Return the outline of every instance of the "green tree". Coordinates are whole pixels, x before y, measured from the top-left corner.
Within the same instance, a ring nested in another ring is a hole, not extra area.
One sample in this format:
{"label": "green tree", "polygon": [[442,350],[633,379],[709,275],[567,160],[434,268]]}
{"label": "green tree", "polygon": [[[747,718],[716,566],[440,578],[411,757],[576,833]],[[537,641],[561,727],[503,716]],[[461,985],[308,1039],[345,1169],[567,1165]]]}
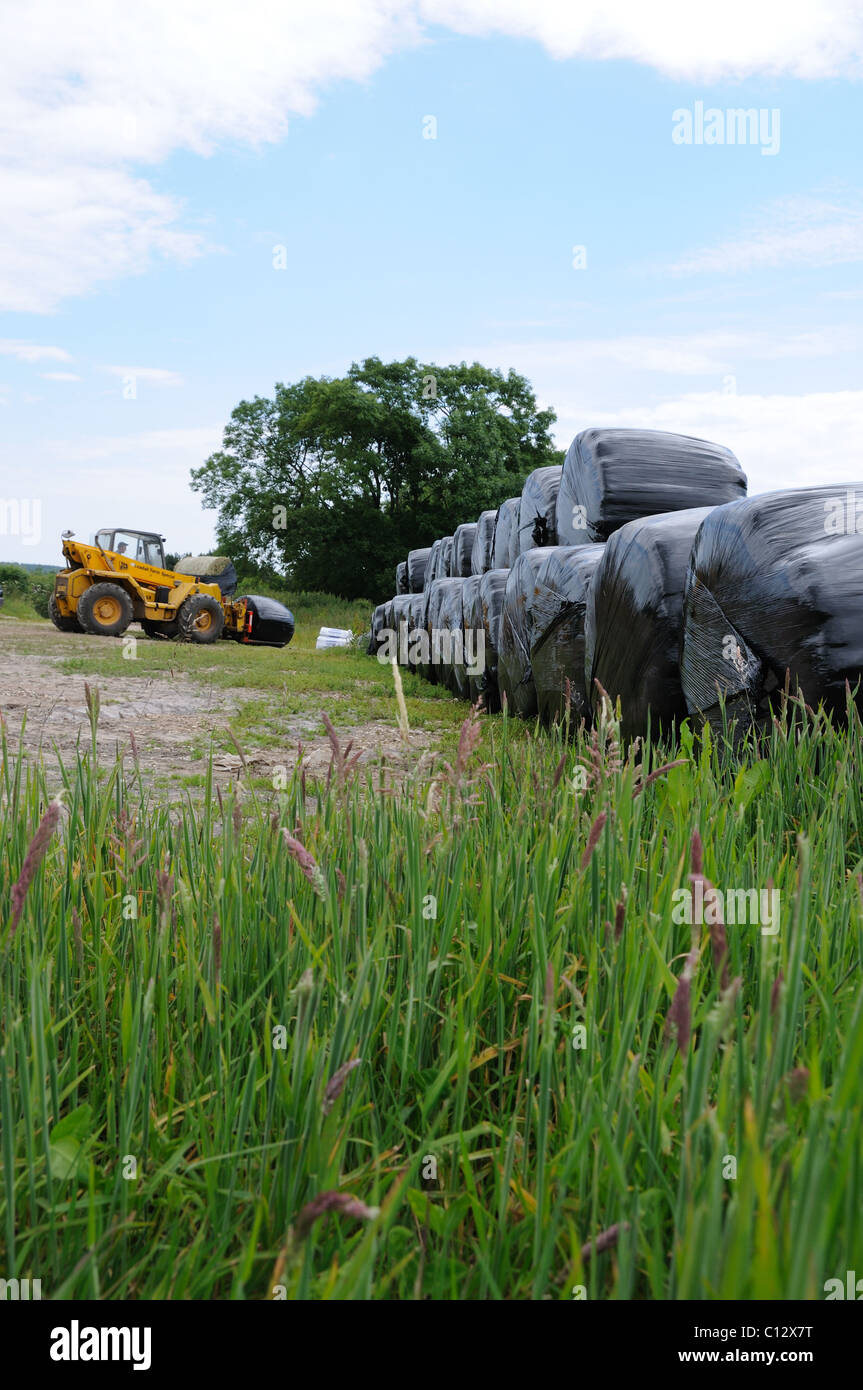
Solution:
{"label": "green tree", "polygon": [[192,485],[219,515],[219,546],[244,570],[285,571],[294,587],[380,599],[393,593],[393,567],[413,548],[426,545],[518,491],[532,468],[561,461],[549,435],[555,413],[538,409],[530,384],[513,370],[505,374],[479,365],[423,366],[412,358],[390,364],[372,356],[340,378],[308,378],[291,385],[276,384],[273,399],[260,397],[238,404],[224,432],[223,447],[192,473]]}

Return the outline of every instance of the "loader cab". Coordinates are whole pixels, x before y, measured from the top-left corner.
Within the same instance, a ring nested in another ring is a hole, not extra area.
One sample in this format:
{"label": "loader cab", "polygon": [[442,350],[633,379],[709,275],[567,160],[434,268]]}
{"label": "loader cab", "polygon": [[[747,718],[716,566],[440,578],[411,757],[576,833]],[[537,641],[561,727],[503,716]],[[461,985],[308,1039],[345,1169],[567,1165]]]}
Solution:
{"label": "loader cab", "polygon": [[96,533],[95,543],[105,550],[123,555],[132,562],[141,563],[164,569],[165,563],[163,543],[164,538],[156,533],[151,533],[118,528],[104,528]]}

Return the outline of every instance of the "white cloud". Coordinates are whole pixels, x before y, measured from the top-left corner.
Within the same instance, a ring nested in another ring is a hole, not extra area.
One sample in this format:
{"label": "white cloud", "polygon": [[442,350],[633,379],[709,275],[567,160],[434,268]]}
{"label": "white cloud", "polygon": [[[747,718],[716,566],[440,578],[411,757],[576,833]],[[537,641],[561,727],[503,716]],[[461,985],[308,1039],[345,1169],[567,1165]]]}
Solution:
{"label": "white cloud", "polygon": [[184,262],[199,254],[204,244],[200,235],[183,231],[173,225],[182,210],[177,200],[155,193],[147,182],[117,169],[104,169],[32,155],[27,140],[18,142],[26,168],[0,164],[0,309],[12,312],[51,312],[66,296],[83,294],[106,280],[143,273],[157,255]]}
{"label": "white cloud", "polygon": [[671,76],[715,81],[722,77],[739,78],[753,73],[786,74],[809,79],[846,73],[859,74],[863,39],[863,19],[859,0],[800,0],[790,4],[785,0],[728,0],[708,12],[687,0],[542,0],[423,0],[422,11],[429,21],[469,34],[499,33],[537,40],[556,58],[631,59]]}
{"label": "white cloud", "polygon": [[0,355],[13,357],[22,362],[33,363],[43,360],[70,361],[70,354],[60,347],[37,345],[25,340],[17,340],[8,339],[0,341]]}
{"label": "white cloud", "polygon": [[77,382],[82,379],[78,374],[67,372],[45,372],[40,374],[44,379],[61,382]]}
{"label": "white cloud", "polygon": [[[580,430],[599,425],[642,427],[684,433],[723,443],[736,453],[749,477],[750,491],[766,491],[788,486],[863,480],[863,390],[813,391],[794,386],[768,394],[737,390],[741,380],[755,374],[744,370],[744,363],[811,361],[860,352],[861,332],[843,327],[820,327],[807,332],[766,333],[760,330],[728,330],[676,335],[643,335],[561,342],[490,344],[431,355],[443,360],[479,360],[522,371],[534,385],[540,405],[550,405],[558,415],[553,434],[559,447],[566,448]],[[686,381],[702,375],[708,376],[708,389],[686,391]],[[641,402],[623,407],[621,401]]]}
{"label": "white cloud", "polygon": [[158,258],[187,260],[205,249],[202,237],[179,226],[182,206],[129,171],[136,166],[159,163],[180,148],[205,155],[229,140],[255,145],[284,139],[291,114],[312,112],[318,91],[337,79],[365,79],[390,52],[417,37],[416,19],[395,0],[317,0],[315,6],[284,5],[283,0],[252,0],[246,5],[213,4],[210,0],[139,0],[125,7],[112,0],[90,0],[71,14],[65,0],[34,0],[29,5],[0,7],[0,289],[0,310],[50,312],[68,295],[83,294],[106,280],[142,273]]}
{"label": "white cloud", "polygon": [[589,370],[601,369],[601,364],[640,371],[688,376],[723,374],[738,369],[743,362],[823,358],[859,350],[863,336],[860,330],[838,326],[782,334],[756,330],[721,329],[695,333],[626,335],[616,337],[573,340],[546,340],[542,342],[499,342],[455,350],[446,360],[476,360],[511,365],[541,386],[546,396],[566,395],[568,383]]}
{"label": "white cloud", "polygon": [[793,265],[804,266],[826,266],[863,261],[863,210],[812,198],[791,198],[779,201],[766,210],[762,220],[740,236],[727,239],[713,246],[701,248],[684,256],[670,268],[678,276],[705,273],[734,274]]}
{"label": "white cloud", "polygon": [[183,379],[181,375],[171,370],[158,368],[110,365],[103,368],[106,372],[125,379],[132,378],[161,386],[177,387],[183,385]]}
{"label": "white cloud", "polygon": [[202,0],[89,1],[71,12],[65,0],[34,0],[0,10],[0,310],[51,312],[66,296],[84,294],[105,280],[141,273],[157,258],[189,259],[205,249],[201,236],[178,225],[184,209],[129,170],[159,163],[178,149],[205,155],[229,141],[255,145],[284,140],[292,114],[310,115],[322,90],[341,80],[365,80],[394,52],[427,38],[441,27],[476,36],[503,34],[540,43],[554,58],[631,59],[672,76],[709,81],[761,73],[813,78],[860,74],[863,49],[861,0],[759,0],[728,0],[709,17],[688,0],[531,0],[348,0],[316,0],[315,5],[255,0],[239,5]]}
{"label": "white cloud", "polygon": [[99,527],[111,524],[158,530],[167,536],[169,550],[187,549],[192,553],[206,553],[212,550],[216,513],[202,508],[200,497],[189,489],[189,472],[221,445],[223,425],[218,425],[144,431],[126,435],[94,435],[90,437],[0,445],[0,475],[13,467],[32,479],[30,487],[42,501],[43,537],[40,547],[15,554],[12,537],[4,539],[3,558],[49,563],[59,559],[61,532],[67,528],[88,537]]}
{"label": "white cloud", "polygon": [[[146,431],[128,435],[92,436],[74,440],[50,440],[46,446],[49,455],[57,462],[88,463],[97,460],[132,455],[144,459],[139,477],[144,481],[154,471],[167,476],[176,470],[178,458],[188,462],[188,467],[199,466],[208,455],[220,447],[222,441],[223,425],[214,425]],[[124,465],[123,480],[136,479],[133,464],[131,470]]]}

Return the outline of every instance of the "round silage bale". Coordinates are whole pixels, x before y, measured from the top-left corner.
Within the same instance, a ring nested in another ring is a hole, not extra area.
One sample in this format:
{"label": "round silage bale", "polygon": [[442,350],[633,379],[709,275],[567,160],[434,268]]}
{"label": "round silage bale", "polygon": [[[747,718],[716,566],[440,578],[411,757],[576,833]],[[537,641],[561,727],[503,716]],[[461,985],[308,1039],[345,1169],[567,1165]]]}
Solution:
{"label": "round silage bale", "polygon": [[471,572],[471,559],[474,540],[476,532],[476,523],[465,523],[457,527],[453,536],[453,546],[451,560],[450,577],[467,578]]}
{"label": "round silage bale", "polygon": [[476,524],[476,529],[471,556],[471,575],[480,576],[493,567],[493,548],[494,528],[497,515],[497,509],[483,511],[480,515]]}
{"label": "round silage bale", "polygon": [[437,570],[441,545],[441,539],[435,540],[430,548],[423,578],[423,592],[427,593],[434,579],[438,577]]}
{"label": "round silage bale", "polygon": [[533,470],[526,480],[522,491],[519,508],[518,539],[519,554],[537,547],[553,546],[557,544],[557,528],[556,521],[557,501],[562,471],[561,466],[545,466]]}
{"label": "round silage bale", "polygon": [[603,545],[597,544],[572,547],[548,547],[536,575],[533,594],[529,602],[529,614],[532,636],[530,658],[539,714],[545,723],[564,719],[567,712],[567,690],[569,694],[568,715],[575,725],[581,720],[590,723],[591,712],[585,684],[585,618],[588,592],[592,577],[603,551]]}
{"label": "round silage bale", "polygon": [[588,593],[585,620],[585,686],[595,716],[600,697],[594,682],[598,680],[613,702],[621,698],[621,733],[627,739],[645,735],[649,726],[652,734],[670,733],[687,712],[680,678],[679,656],[683,619],[683,597],[690,555],[698,528],[709,514],[710,508],[697,508],[652,516],[628,523],[611,535],[595,568]]}
{"label": "round silage bale", "polygon": [[423,592],[409,594],[408,617],[408,664],[410,669],[415,672],[419,670],[422,645],[419,634],[424,632],[427,595]]}
{"label": "round silage bale", "polygon": [[461,639],[461,648],[455,655],[453,665],[453,681],[456,693],[463,699],[473,699],[471,682],[478,680],[481,675],[480,663],[484,652],[484,629],[481,640],[477,641],[477,631],[472,625],[472,617],[474,600],[479,598],[480,576],[467,576],[462,584],[460,625]]}
{"label": "round silage bale", "polygon": [[369,655],[376,655],[380,644],[380,635],[386,620],[386,604],[381,604],[376,607],[373,614],[367,650]]}
{"label": "round silage bale", "polygon": [[412,549],[408,554],[407,561],[408,592],[415,594],[423,592],[426,568],[431,554],[431,548]]}
{"label": "round silage bale", "polygon": [[441,668],[443,672],[443,681],[454,694],[465,699],[468,693],[463,654],[463,590],[466,580],[460,577],[453,577],[449,582],[441,602],[439,620],[442,635],[441,650]]}
{"label": "round silage bale", "polygon": [[408,648],[411,594],[403,594],[395,596],[392,602],[393,616],[393,626],[395,634],[395,648],[391,655],[395,655],[398,663],[404,666],[408,666]]}
{"label": "round silage bale", "polygon": [[526,719],[537,714],[536,692],[533,681],[530,657],[532,634],[529,605],[534,591],[536,575],[544,559],[543,548],[535,548],[522,553],[511,568],[507,579],[500,630],[498,673],[498,681],[502,695],[506,695],[509,711]]}
{"label": "round silage bale", "polygon": [[724,446],[687,436],[667,432],[624,428],[591,428],[577,435],[565,456],[557,501],[557,535],[559,544],[574,545],[605,541],[623,524],[650,515],[728,503],[746,496],[746,477],[735,455]]}
{"label": "round silage bale", "polygon": [[479,682],[479,691],[482,695],[484,706],[490,713],[500,710],[499,668],[500,634],[507,581],[509,569],[495,569],[485,573],[481,578],[480,589],[480,604],[485,636],[484,670]]}
{"label": "round silage bale", "polygon": [[695,540],[686,584],[680,673],[688,711],[718,728],[722,722],[720,695],[725,699],[726,718],[741,726],[768,724],[786,682],[814,708],[821,704],[835,716],[845,713],[846,681],[853,691],[858,710],[863,707],[863,483],[823,486],[764,494],[717,509],[706,517]]}
{"label": "round silage bale", "polygon": [[422,663],[421,672],[432,684],[448,685],[448,665],[443,647],[444,643],[441,614],[443,604],[448,592],[448,586],[460,583],[447,578],[433,580],[429,590],[426,610],[427,660]]}
{"label": "round silage bale", "polygon": [[514,540],[517,554],[517,538],[520,501],[520,496],[507,499],[498,507],[493,536],[492,556],[494,569],[510,568]]}

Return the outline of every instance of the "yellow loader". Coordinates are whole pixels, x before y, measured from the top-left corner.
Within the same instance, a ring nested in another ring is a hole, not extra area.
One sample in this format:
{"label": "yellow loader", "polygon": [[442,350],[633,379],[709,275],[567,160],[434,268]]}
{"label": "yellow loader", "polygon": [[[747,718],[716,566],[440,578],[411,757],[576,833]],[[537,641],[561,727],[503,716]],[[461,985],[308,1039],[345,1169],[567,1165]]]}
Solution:
{"label": "yellow loader", "polygon": [[69,567],[58,573],[48,607],[52,622],[60,631],[119,637],[133,621],[139,621],[148,637],[176,638],[200,644],[213,643],[223,637],[249,644],[284,647],[293,637],[294,621],[289,609],[269,597],[249,595],[234,597],[236,577],[232,563],[224,561],[219,574],[212,574],[212,557],[184,562],[192,572],[166,569],[162,535],[123,528],[104,528],[88,544],[74,539],[72,532],[64,532],[62,550]]}

